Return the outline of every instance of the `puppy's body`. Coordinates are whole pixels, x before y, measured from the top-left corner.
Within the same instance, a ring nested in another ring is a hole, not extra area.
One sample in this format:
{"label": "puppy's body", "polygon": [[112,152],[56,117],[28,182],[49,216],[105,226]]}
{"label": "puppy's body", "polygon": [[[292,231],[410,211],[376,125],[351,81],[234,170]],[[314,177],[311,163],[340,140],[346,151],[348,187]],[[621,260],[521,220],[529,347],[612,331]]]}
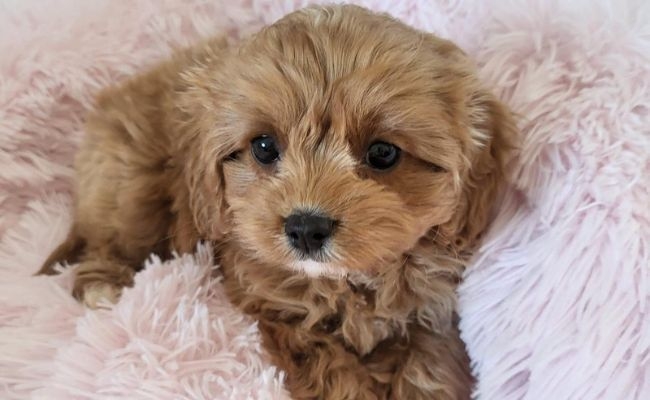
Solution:
{"label": "puppy's body", "polygon": [[[480,87],[470,63],[453,44],[414,30],[390,18],[350,6],[308,9],[294,13],[233,48],[218,40],[207,41],[123,85],[104,92],[88,122],[88,135],[79,153],[75,222],[68,238],[45,263],[41,273],[50,273],[56,261],[80,262],[73,293],[92,307],[102,298],[115,301],[151,251],[167,257],[172,251],[192,251],[199,240],[213,240],[232,301],[260,321],[264,342],[274,361],[288,373],[287,386],[296,398],[360,399],[468,399],[472,381],[465,349],[456,329],[454,292],[466,259],[484,227],[502,176],[503,161],[514,131],[506,110]],[[330,222],[315,248],[308,248],[287,225],[293,215]],[[372,163],[369,148],[378,144],[381,158],[390,148],[396,155],[388,169]],[[250,148],[263,137],[264,143],[256,151],[276,150],[277,156],[268,163]]]}

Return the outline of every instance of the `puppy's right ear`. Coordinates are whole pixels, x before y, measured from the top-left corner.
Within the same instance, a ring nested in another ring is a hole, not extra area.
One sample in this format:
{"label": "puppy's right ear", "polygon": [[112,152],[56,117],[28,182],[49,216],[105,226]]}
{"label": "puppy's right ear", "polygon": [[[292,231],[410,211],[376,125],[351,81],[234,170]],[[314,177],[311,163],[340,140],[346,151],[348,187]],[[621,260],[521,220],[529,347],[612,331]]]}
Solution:
{"label": "puppy's right ear", "polygon": [[222,160],[217,159],[218,155],[214,154],[207,149],[197,149],[190,153],[184,167],[186,184],[189,191],[189,208],[196,227],[201,236],[214,240],[220,239],[227,230],[226,218],[227,206],[224,196],[224,187],[222,167]]}
{"label": "puppy's right ear", "polygon": [[226,42],[222,40],[206,42],[180,55],[181,62],[186,63],[174,88],[174,102],[175,114],[172,123],[177,140],[176,154],[181,167],[184,189],[188,192],[183,202],[200,236],[212,240],[218,240],[227,230],[226,213],[228,208],[224,196],[223,162],[225,158],[223,154],[223,145],[220,141],[220,135],[214,135],[215,100],[218,95],[212,85],[212,77],[219,72],[222,56],[226,47]]}

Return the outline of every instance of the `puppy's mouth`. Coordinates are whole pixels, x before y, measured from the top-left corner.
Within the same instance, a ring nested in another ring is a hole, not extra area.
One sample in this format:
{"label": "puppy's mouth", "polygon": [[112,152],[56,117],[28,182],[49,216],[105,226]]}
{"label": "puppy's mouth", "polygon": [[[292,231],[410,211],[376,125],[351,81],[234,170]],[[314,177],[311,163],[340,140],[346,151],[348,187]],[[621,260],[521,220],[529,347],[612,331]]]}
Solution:
{"label": "puppy's mouth", "polygon": [[327,262],[321,262],[310,259],[305,259],[294,262],[291,266],[293,269],[304,273],[310,277],[318,278],[319,277],[327,277],[336,278],[345,277],[348,273],[346,269],[340,266]]}
{"label": "puppy's mouth", "polygon": [[311,252],[306,254],[298,250],[292,249],[292,253],[297,263],[305,262],[321,264],[326,264],[332,261],[333,257],[329,253],[328,249],[323,249],[316,252]]}
{"label": "puppy's mouth", "polygon": [[296,248],[290,244],[292,257],[294,261],[290,263],[291,268],[307,273],[307,275],[314,277],[321,276],[344,275],[344,269],[335,261],[336,257],[332,254],[331,247],[331,238],[324,246],[324,247],[316,251],[305,252]]}

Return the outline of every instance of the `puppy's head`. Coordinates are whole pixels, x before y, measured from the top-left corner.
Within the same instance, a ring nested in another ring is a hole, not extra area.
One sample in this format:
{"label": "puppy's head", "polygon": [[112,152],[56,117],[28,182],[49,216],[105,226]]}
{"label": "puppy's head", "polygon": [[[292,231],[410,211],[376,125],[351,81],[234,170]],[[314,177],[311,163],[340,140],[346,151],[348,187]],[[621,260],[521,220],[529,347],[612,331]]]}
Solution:
{"label": "puppy's head", "polygon": [[291,267],[312,274],[342,274],[351,270],[372,272],[396,263],[421,240],[456,254],[471,247],[485,227],[489,210],[502,177],[503,162],[514,130],[507,110],[479,85],[470,61],[452,43],[413,29],[389,17],[352,6],[307,9],[286,16],[230,52],[205,55],[185,76],[187,87],[182,104],[195,133],[189,170],[192,206],[198,226],[211,238],[228,231],[230,240],[264,265]]}

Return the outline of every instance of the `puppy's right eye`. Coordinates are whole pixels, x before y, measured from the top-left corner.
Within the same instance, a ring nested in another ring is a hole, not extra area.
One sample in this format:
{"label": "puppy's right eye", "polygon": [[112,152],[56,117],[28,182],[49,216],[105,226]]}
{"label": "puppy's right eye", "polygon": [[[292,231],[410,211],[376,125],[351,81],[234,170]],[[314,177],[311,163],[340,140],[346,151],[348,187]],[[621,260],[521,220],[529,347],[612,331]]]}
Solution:
{"label": "puppy's right eye", "polygon": [[241,151],[237,151],[230,153],[225,159],[225,161],[235,161],[239,160],[241,153]]}
{"label": "puppy's right eye", "polygon": [[273,163],[279,159],[279,151],[276,143],[274,138],[268,135],[262,135],[253,139],[251,143],[251,150],[254,157],[259,163],[266,165]]}

